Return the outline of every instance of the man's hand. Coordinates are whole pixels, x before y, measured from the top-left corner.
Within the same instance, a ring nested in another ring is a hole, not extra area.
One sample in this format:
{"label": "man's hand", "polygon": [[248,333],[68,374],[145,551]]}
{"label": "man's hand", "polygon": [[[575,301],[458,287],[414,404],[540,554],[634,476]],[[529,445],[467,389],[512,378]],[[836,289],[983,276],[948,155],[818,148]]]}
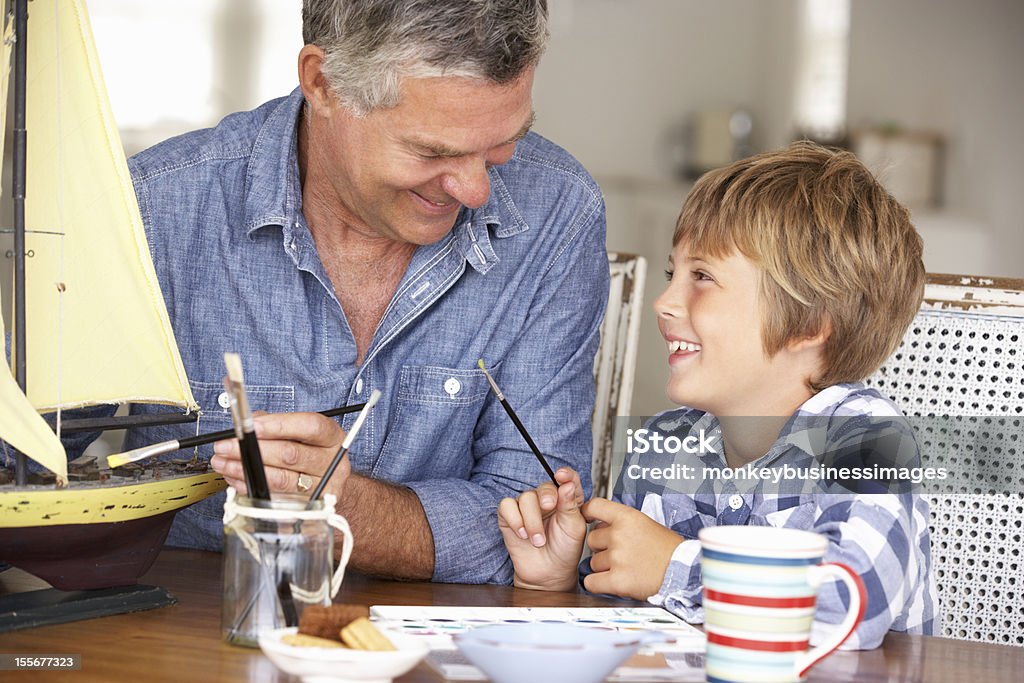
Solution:
{"label": "man's hand", "polygon": [[[269,488],[273,492],[307,493],[318,485],[322,476],[338,451],[346,434],[335,421],[317,413],[257,413],[254,422]],[[238,441],[232,439],[218,442],[214,446],[214,456],[211,460],[211,466],[225,477],[226,482],[242,494],[247,492],[245,484]],[[347,455],[332,475],[323,493],[332,493],[340,499],[343,488],[351,470]]]}
{"label": "man's hand", "polygon": [[583,500],[583,491],[578,474],[570,468],[560,468],[555,474],[559,488],[550,483],[541,484],[537,489],[522,493],[517,499],[504,498],[498,506],[498,524],[515,569],[514,585],[523,588],[554,591],[571,591],[576,587],[577,568],[586,534],[586,523],[580,510]]}
{"label": "man's hand", "polygon": [[601,498],[594,498],[583,506],[582,512],[588,522],[600,522],[589,534],[588,544],[593,553],[590,562],[594,573],[584,578],[584,586],[589,592],[616,595],[644,601],[659,591],[673,552],[683,539],[670,529],[663,526],[636,509]]}
{"label": "man's hand", "polygon": [[[352,474],[347,455],[339,464],[323,492],[338,496],[338,512],[347,518],[356,540],[349,566],[366,573],[398,579],[428,580],[433,576],[434,560],[433,537],[423,509],[416,495],[405,487]],[[318,413],[257,413],[254,426],[271,492],[300,493],[306,495],[318,485],[322,476],[340,448],[346,434],[336,422]],[[233,439],[216,443],[211,464],[238,493],[247,493],[238,442]],[[375,539],[369,544],[363,539]]]}

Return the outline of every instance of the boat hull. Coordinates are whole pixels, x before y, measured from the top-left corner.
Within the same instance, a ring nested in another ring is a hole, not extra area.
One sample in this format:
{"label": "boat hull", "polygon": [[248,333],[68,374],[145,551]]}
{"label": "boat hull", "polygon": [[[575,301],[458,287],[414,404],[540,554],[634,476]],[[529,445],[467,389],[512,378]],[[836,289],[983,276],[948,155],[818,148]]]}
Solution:
{"label": "boat hull", "polygon": [[86,590],[135,584],[152,565],[163,545],[176,513],[173,509],[150,517],[119,522],[31,527],[0,528],[0,556],[3,560],[40,578],[59,590]]}
{"label": "boat hull", "polygon": [[163,545],[178,510],[226,488],[222,477],[214,471],[147,481],[75,488],[30,487],[26,488],[0,487],[0,560],[35,575],[61,590],[85,590],[134,584],[151,566]]}

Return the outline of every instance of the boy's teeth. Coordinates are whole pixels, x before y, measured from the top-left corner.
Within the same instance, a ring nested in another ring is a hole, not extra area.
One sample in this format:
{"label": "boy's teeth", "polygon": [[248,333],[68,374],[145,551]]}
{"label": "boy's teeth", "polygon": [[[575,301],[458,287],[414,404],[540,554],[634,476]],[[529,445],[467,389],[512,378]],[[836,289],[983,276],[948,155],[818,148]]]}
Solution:
{"label": "boy's teeth", "polygon": [[695,352],[701,350],[701,345],[692,343],[673,340],[668,341],[668,348],[670,354],[676,353],[680,351]]}

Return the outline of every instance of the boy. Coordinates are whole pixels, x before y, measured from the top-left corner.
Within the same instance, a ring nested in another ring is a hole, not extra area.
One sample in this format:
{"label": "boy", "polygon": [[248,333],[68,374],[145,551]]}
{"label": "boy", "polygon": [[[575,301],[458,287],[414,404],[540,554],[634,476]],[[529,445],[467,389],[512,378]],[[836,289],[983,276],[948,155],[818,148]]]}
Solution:
{"label": "boy", "polygon": [[[644,600],[663,606],[691,622],[702,622],[699,528],[730,523],[808,529],[830,538],[826,561],[844,562],[860,574],[869,593],[865,617],[845,648],[876,648],[888,629],[933,634],[938,606],[930,564],[927,503],[919,496],[892,490],[890,482],[874,480],[782,481],[734,476],[761,470],[851,463],[865,467],[896,454],[904,464],[920,464],[915,441],[895,404],[860,383],[892,353],[918,309],[923,293],[922,243],[907,214],[853,155],[801,141],[781,151],[759,155],[708,173],[698,181],[684,204],[674,233],[667,288],[654,306],[669,353],[668,398],[684,407],[653,418],[647,434],[704,444],[709,436],[719,445],[694,454],[645,455],[627,460],[613,501],[596,498],[583,505],[581,482],[570,469],[557,471],[558,490],[550,483],[499,504],[499,525],[514,565],[516,586],[549,590],[572,590],[588,522],[597,522],[587,541],[593,555],[580,568],[586,590]],[[827,583],[820,589],[812,642],[842,618],[848,597],[839,584]],[[692,466],[697,483],[668,482],[653,475],[680,464]]]}

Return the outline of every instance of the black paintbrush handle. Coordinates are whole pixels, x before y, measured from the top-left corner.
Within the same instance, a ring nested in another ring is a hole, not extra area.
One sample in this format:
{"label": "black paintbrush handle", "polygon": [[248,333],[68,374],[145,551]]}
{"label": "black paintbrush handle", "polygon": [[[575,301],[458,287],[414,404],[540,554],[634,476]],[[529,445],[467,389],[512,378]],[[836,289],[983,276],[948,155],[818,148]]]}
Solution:
{"label": "black paintbrush handle", "polygon": [[[284,618],[285,626],[290,627],[297,626],[299,621],[292,591],[291,590],[291,577],[289,572],[284,571],[277,585],[277,594],[282,610],[282,614]],[[297,523],[296,526],[300,528],[302,523]],[[296,533],[300,533],[297,529]]]}
{"label": "black paintbrush handle", "polygon": [[556,489],[559,485],[555,478],[554,472],[529,434],[517,415],[504,398],[500,402],[524,439],[550,478]]}
{"label": "black paintbrush handle", "polygon": [[309,499],[309,503],[311,503],[319,498],[337,467],[340,463],[348,449],[343,447],[338,451],[318,484],[312,492]]}
{"label": "black paintbrush handle", "polygon": [[[197,446],[204,445],[218,441],[235,437],[235,433],[234,429],[230,429],[189,437],[179,440],[179,449],[191,448]],[[345,414],[357,412],[365,406],[365,402],[322,411],[319,413],[327,417],[334,417]]]}
{"label": "black paintbrush handle", "polygon": [[254,432],[245,432],[240,440],[241,459],[249,498],[253,499],[270,500],[270,492],[256,436]]}

